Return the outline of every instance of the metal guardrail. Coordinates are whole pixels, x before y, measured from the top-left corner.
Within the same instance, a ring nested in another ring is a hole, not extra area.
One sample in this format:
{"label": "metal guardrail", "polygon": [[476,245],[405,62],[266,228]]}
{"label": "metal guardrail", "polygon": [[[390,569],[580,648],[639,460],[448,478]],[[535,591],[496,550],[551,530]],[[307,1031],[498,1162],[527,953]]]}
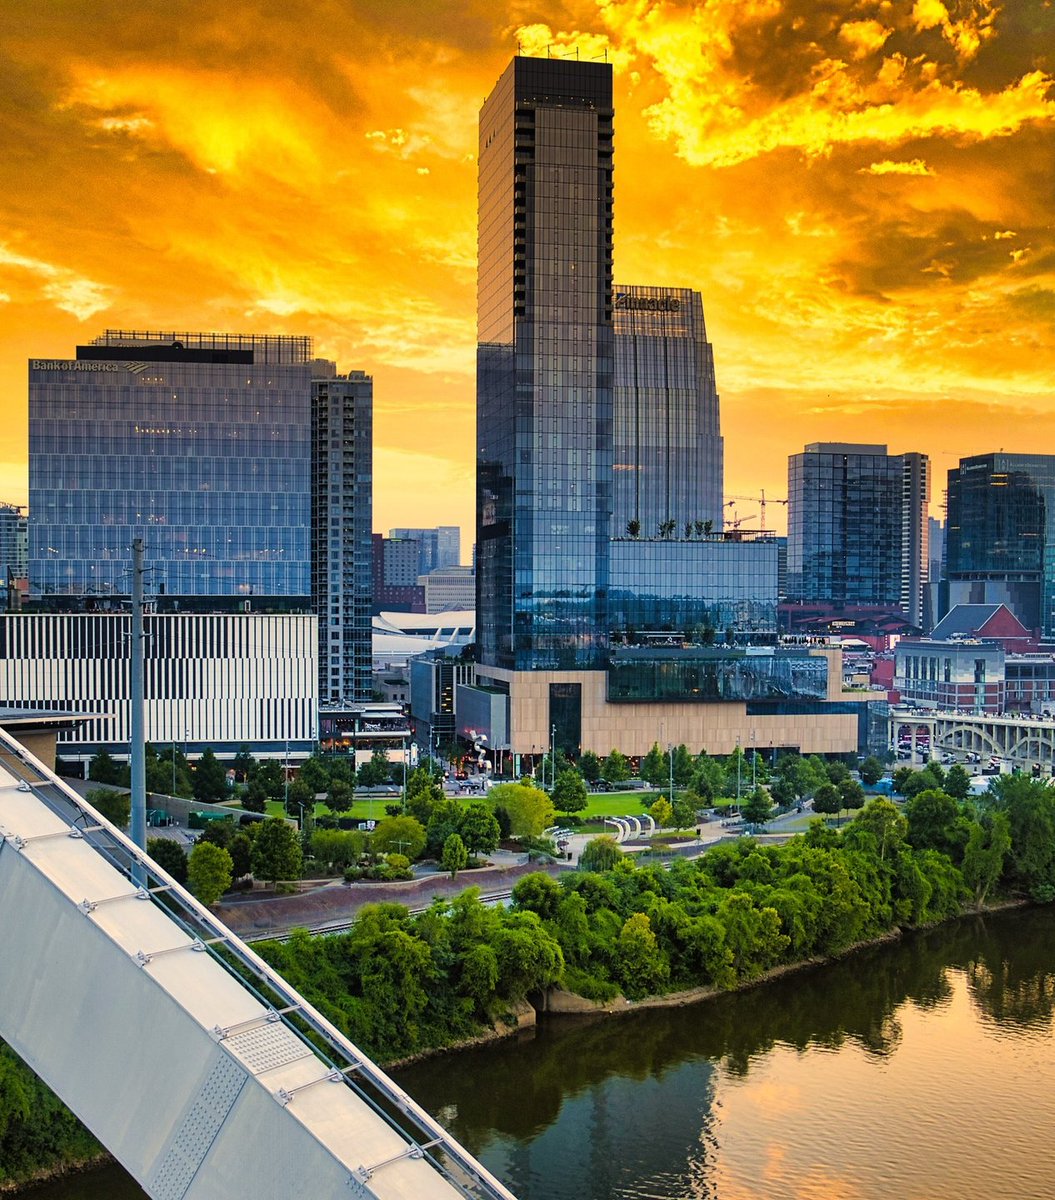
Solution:
{"label": "metal guardrail", "polygon": [[[426,1159],[467,1200],[516,1200],[515,1196],[381,1069],[182,886],[6,731],[0,728],[0,764],[29,785],[35,796],[70,827],[71,835],[81,837],[131,882],[135,898],[158,905],[194,940],[193,949],[209,954],[268,1009],[267,1021],[280,1021],[331,1068],[331,1079],[343,1082],[408,1144],[404,1156]],[[374,1164],[359,1181],[365,1184],[371,1173],[385,1164]],[[230,1032],[217,1028],[212,1031],[221,1042]]]}

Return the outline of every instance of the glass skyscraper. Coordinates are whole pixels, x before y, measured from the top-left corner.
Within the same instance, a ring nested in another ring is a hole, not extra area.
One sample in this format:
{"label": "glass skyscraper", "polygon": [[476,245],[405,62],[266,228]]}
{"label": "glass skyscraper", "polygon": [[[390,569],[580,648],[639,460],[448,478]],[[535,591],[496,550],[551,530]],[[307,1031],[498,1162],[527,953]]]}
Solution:
{"label": "glass skyscraper", "polygon": [[1005,603],[1028,629],[1042,631],[1045,637],[1055,636],[1055,456],[1000,453],[966,457],[948,475],[945,574],[940,590],[941,616],[957,603]]}
{"label": "glass skyscraper", "polygon": [[685,289],[615,285],[614,318],[616,357],[613,427],[613,494],[612,537],[620,538],[634,521],[641,536],[654,536],[664,523],[673,522],[677,537],[699,537],[705,527],[716,532],[722,528],[723,480],[723,452],[712,346],[707,340],[701,294]]}
{"label": "glass skyscraper", "polygon": [[32,359],[29,365],[29,421],[30,503],[29,596],[36,600],[105,599],[130,593],[130,545],[142,536],[150,589],[160,598],[274,598],[309,605],[311,497],[311,342],[308,338],[110,331],[91,345],[79,346],[74,360]]}
{"label": "glass skyscraper", "polygon": [[612,304],[612,70],[608,64],[516,57],[499,80],[480,113],[479,178],[477,578],[478,650],[481,663],[515,670],[604,668],[607,654],[608,543],[612,506],[612,418],[614,359]]}
{"label": "glass skyscraper", "polygon": [[317,612],[319,695],[323,703],[367,700],[371,695],[370,614],[371,599],[372,380],[358,371],[339,377],[333,363],[314,359],[310,337],[111,330],[67,359],[34,359],[29,362],[30,470],[29,596],[34,608],[62,611],[103,611],[121,606],[131,592],[131,542],[143,538],[147,590],[160,612]]}
{"label": "glass skyscraper", "polygon": [[889,455],[885,445],[830,443],[815,443],[789,458],[787,597],[792,602],[827,602],[837,607],[858,606],[900,606],[916,626],[922,625],[923,593],[928,567],[926,509],[929,496],[928,458],[920,454]]}

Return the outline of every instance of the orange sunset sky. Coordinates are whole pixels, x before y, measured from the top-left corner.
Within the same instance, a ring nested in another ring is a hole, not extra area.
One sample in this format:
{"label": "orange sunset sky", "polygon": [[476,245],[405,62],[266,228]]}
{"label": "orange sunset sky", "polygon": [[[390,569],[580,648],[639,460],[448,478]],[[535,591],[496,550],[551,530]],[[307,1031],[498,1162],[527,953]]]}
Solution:
{"label": "orange sunset sky", "polygon": [[[406,0],[3,0],[0,36],[0,500],[26,502],[26,359],[64,355],[108,327],[312,333],[318,353],[375,378],[375,526],[461,524],[466,562],[473,528],[476,122],[479,106],[513,53],[576,53],[613,62],[616,94],[616,281],[699,288],[715,353],[726,448],[726,495],[786,497],[786,457],[811,440],[877,441],[933,456],[933,512],[940,512],[945,470],[961,455],[1000,449],[1055,453],[1055,16],[1052,0],[619,0],[410,2]],[[770,506],[768,525],[783,526],[784,507]],[[759,505],[742,501],[737,513],[754,517]]]}

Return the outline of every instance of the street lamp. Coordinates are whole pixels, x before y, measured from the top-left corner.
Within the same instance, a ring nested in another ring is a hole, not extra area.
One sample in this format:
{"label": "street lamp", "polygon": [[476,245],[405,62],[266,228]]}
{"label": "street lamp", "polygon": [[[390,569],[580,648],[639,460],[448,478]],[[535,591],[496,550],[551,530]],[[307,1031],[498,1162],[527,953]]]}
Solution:
{"label": "street lamp", "polygon": [[755,749],[755,731],[752,729],[750,733],[750,737],[752,749],[752,791],[757,790],[756,777],[756,769],[757,753]]}
{"label": "street lamp", "polygon": [[739,812],[741,793],[741,749],[739,739],[737,737],[736,746],[737,776],[737,791],[736,796],[737,808]]}
{"label": "street lamp", "polygon": [[555,786],[555,773],[556,769],[555,758],[555,744],[556,728],[555,723],[551,725],[551,741],[550,746],[551,768],[551,791]]}
{"label": "street lamp", "polygon": [[669,767],[669,786],[668,799],[673,804],[673,756],[674,752],[672,743],[668,743]]}

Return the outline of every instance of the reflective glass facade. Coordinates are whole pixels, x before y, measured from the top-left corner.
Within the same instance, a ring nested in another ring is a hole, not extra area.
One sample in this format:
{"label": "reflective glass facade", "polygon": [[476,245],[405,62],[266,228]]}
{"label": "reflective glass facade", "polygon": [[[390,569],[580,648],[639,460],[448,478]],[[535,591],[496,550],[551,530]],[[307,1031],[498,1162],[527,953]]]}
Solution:
{"label": "reflective glass facade", "polygon": [[613,650],[608,677],[608,702],[676,702],[765,701],[788,700],[823,701],[827,698],[828,662],[823,656],[811,656],[800,650],[759,648],[746,650],[693,648],[685,650],[637,647]]}
{"label": "reflective glass facade", "polygon": [[962,459],[957,467],[949,472],[946,541],[947,594],[963,601],[965,586],[977,582],[978,589],[966,593],[970,599],[978,593],[983,603],[994,599],[1007,603],[1027,628],[1042,629],[1046,637],[1055,636],[1055,456],[994,453]]}
{"label": "reflective glass facade", "polygon": [[483,106],[480,117],[479,182],[477,578],[478,652],[482,664],[519,669],[604,667],[607,647],[608,540],[611,508],[613,349],[611,257],[612,249],[612,72],[608,64],[517,57],[510,65]]}
{"label": "reflective glass facade", "polygon": [[616,353],[613,434],[613,492],[612,537],[625,535],[629,523],[636,520],[641,536],[654,536],[664,522],[673,521],[679,536],[709,521],[713,531],[722,529],[723,451],[712,347],[707,340],[701,295],[687,289],[615,285],[613,309]]}
{"label": "reflective glass facade", "polygon": [[828,602],[840,605],[900,605],[917,626],[922,622],[922,592],[927,576],[926,504],[929,497],[928,459],[921,454],[889,455],[885,445],[816,443],[789,458],[787,596],[792,602]]}
{"label": "reflective glass facade", "polygon": [[76,360],[31,359],[29,372],[30,544],[30,597],[106,597],[129,594],[130,543],[142,535],[150,590],[161,596],[294,598],[307,604],[310,593],[310,533],[311,507],[310,340],[298,338],[215,338],[211,335],[169,335],[166,341],[108,335],[92,346],[79,347]]}
{"label": "reflective glass facade", "polygon": [[611,544],[609,610],[612,640],[632,642],[649,632],[674,631],[690,642],[722,641],[729,627],[744,640],[776,635],[778,550],[775,538],[740,542],[716,540],[642,540],[623,538]]}

